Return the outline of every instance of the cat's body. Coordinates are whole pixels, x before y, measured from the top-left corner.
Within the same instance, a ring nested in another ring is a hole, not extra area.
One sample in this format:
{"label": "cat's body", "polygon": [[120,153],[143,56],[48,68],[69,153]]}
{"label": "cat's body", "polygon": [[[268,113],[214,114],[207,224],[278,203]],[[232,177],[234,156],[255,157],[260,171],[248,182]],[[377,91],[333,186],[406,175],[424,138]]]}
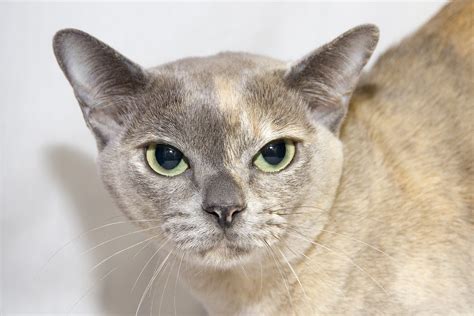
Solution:
{"label": "cat's body", "polygon": [[[376,31],[371,25],[354,29],[289,69],[285,63],[253,55],[228,53],[202,59],[187,59],[155,68],[144,73],[137,67],[81,33],[65,31],[55,41],[56,54],[81,103],[86,120],[96,136],[101,154],[99,158],[103,179],[125,213],[132,219],[154,219],[155,223],[141,223],[146,228],[162,223],[155,234],[164,245],[166,260],[172,255],[184,262],[181,271],[191,290],[212,315],[258,315],[472,313],[473,277],[471,269],[473,236],[472,198],[473,180],[472,167],[473,57],[472,24],[473,5],[466,3],[451,4],[417,33],[383,55],[355,91],[348,109],[346,102],[376,41]],[[147,167],[137,143],[170,142],[188,156],[191,167],[180,175],[170,178],[154,175]],[[280,137],[298,140],[296,156],[285,170],[267,174],[248,169],[254,155],[265,143]],[[222,229],[213,224],[213,216],[201,211],[210,198],[212,203],[241,203],[232,225]]]}
{"label": "cat's body", "polygon": [[[284,275],[290,279],[291,305],[284,283],[278,271],[267,274],[263,281],[266,300],[262,300],[260,292],[260,267],[256,266],[250,282],[244,272],[237,270],[234,276],[227,273],[203,272],[196,281],[199,295],[207,298],[208,306],[215,306],[214,314],[224,314],[230,311],[243,315],[289,315],[295,312],[300,316],[320,312],[330,314],[406,314],[423,313],[427,314],[473,313],[474,282],[472,264],[474,240],[472,205],[473,189],[473,101],[474,97],[473,62],[472,6],[464,8],[460,5],[446,10],[418,32],[382,56],[354,94],[341,134],[344,150],[344,168],[337,196],[328,223],[315,241],[337,251],[337,254],[317,246],[306,253],[306,256],[292,264],[309,299],[314,304],[311,308],[294,275],[284,263]],[[386,253],[381,253],[362,241]]]}

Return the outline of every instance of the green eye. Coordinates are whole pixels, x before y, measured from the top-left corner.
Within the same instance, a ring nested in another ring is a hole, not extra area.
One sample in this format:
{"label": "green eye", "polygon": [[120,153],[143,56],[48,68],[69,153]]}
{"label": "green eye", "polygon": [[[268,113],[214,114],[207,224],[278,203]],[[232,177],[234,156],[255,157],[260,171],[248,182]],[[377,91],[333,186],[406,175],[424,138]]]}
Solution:
{"label": "green eye", "polygon": [[254,165],[259,169],[264,172],[277,172],[282,170],[288,166],[294,157],[295,153],[295,145],[293,141],[284,139],[280,139],[271,142],[264,146],[260,151],[254,161]]}
{"label": "green eye", "polygon": [[146,159],[149,166],[156,172],[161,175],[171,177],[177,176],[187,170],[189,167],[185,160],[184,161],[184,156],[181,151],[172,146],[164,144],[154,144],[148,146],[146,150]]}

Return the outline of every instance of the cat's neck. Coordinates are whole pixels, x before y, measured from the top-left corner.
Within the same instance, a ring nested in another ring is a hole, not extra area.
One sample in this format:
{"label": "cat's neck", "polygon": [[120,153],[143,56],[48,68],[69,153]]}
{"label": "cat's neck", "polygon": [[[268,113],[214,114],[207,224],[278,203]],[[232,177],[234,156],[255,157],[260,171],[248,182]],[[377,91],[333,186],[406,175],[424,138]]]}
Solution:
{"label": "cat's neck", "polygon": [[240,266],[229,269],[223,270],[205,267],[198,267],[191,265],[184,272],[184,280],[188,285],[193,293],[203,304],[210,315],[262,315],[271,314],[271,308],[269,290],[277,285],[273,284],[277,275],[269,271],[264,265],[260,266]]}

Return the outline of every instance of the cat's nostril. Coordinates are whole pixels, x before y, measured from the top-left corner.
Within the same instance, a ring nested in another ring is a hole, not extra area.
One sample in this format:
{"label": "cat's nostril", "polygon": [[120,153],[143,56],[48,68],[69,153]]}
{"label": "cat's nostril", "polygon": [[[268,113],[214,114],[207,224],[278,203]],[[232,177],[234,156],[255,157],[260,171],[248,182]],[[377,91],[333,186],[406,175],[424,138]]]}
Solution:
{"label": "cat's nostril", "polygon": [[204,211],[215,216],[218,223],[222,228],[228,228],[232,225],[235,218],[238,213],[240,213],[245,210],[245,206],[212,206],[210,207],[203,207]]}
{"label": "cat's nostril", "polygon": [[202,207],[203,210],[208,213],[215,216],[217,218],[221,217],[220,216],[219,213],[212,208],[208,208]]}

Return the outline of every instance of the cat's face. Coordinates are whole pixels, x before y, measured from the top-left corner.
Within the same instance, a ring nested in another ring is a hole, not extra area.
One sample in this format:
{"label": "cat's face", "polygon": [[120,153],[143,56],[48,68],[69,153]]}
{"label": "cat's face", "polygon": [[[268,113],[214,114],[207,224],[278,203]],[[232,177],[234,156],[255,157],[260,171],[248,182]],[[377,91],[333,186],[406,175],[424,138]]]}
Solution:
{"label": "cat's face", "polygon": [[342,167],[342,148],[337,134],[346,110],[348,100],[362,68],[374,47],[377,36],[375,27],[367,26],[351,31],[291,67],[271,59],[247,54],[227,53],[205,58],[189,58],[148,70],[144,70],[84,33],[68,30],[58,33],[55,40],[55,51],[62,67],[73,86],[88,124],[95,134],[99,149],[99,164],[103,180],[125,214],[155,235],[157,241],[176,253],[186,254],[186,260],[205,265],[226,268],[244,262],[253,262],[272,255],[269,246],[275,246],[288,257],[297,256],[324,224],[336,192]]}
{"label": "cat's face", "polygon": [[[339,175],[342,157],[338,140],[332,133],[314,123],[305,101],[283,84],[284,71],[279,63],[274,63],[271,68],[263,68],[250,55],[224,54],[215,57],[189,60],[153,70],[153,75],[158,79],[134,102],[137,106],[127,119],[122,134],[100,152],[100,163],[103,178],[123,206],[123,210],[133,219],[155,219],[159,221],[146,223],[148,227],[155,226],[180,249],[196,260],[219,266],[232,264],[266,250],[265,241],[271,245],[287,237],[288,224],[300,229],[314,227],[319,219],[323,222],[322,210],[326,210],[333,196]],[[155,171],[150,166],[154,161],[147,161],[147,146],[156,144],[171,145],[182,153],[188,168],[180,174],[172,176]],[[287,140],[275,145],[294,146],[294,155],[289,147],[284,150],[290,161],[282,170],[274,172],[258,166],[256,159],[261,149],[274,140]],[[207,209],[209,205],[219,207],[235,206],[237,213],[231,215],[230,225],[219,225],[219,218]],[[223,63],[231,66],[219,70]],[[165,97],[159,94],[165,86]]]}

